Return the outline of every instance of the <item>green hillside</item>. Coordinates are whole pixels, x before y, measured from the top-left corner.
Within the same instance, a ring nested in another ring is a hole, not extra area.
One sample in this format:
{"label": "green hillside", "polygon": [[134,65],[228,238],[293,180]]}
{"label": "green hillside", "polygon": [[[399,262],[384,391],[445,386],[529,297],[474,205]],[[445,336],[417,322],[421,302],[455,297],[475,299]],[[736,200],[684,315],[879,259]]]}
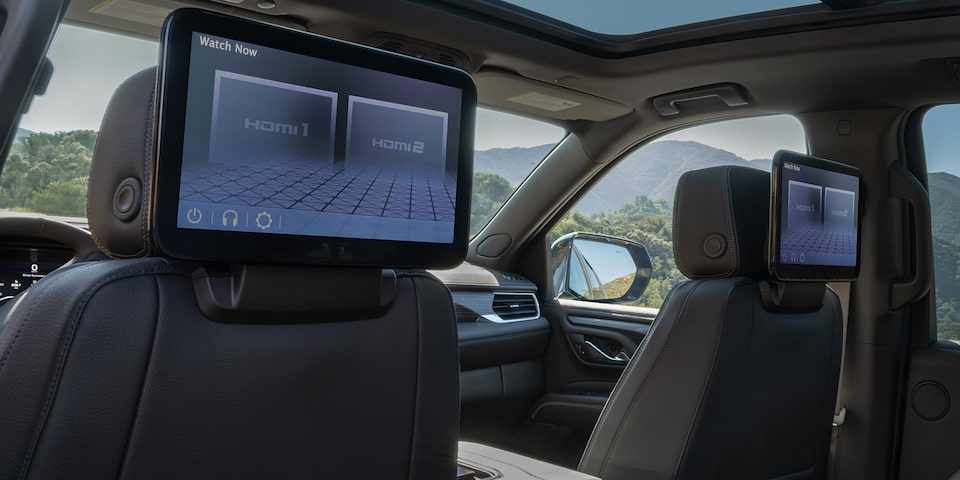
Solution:
{"label": "green hillside", "polygon": [[672,205],[674,198],[676,183],[684,171],[722,165],[739,165],[770,170],[770,160],[748,161],[727,151],[690,141],[660,141],[645,146],[623,160],[612,170],[615,174],[608,175],[599,181],[596,187],[583,197],[577,209],[586,213],[593,213],[611,210],[632,202],[637,196],[643,196],[653,200],[663,200]]}
{"label": "green hillside", "polygon": [[[769,171],[771,159],[746,160],[727,151],[690,141],[660,141],[645,146],[618,163],[615,175],[608,175],[599,181],[596,187],[586,194],[576,208],[581,212],[590,214],[614,210],[632,202],[638,195],[655,200],[665,200],[672,205],[677,180],[682,173],[688,170],[720,165],[742,165]],[[475,152],[475,172],[498,174],[511,185],[517,186],[552,149],[554,145],[542,145],[537,147],[525,148],[493,149]]]}
{"label": "green hillside", "polygon": [[936,294],[938,338],[951,339],[960,339],[960,178],[947,173],[938,172],[928,175],[928,185],[931,202],[931,209],[936,287]]}
{"label": "green hillside", "polygon": [[4,165],[3,174],[0,178],[0,208],[29,210],[55,215],[86,216],[87,181],[93,149],[97,136],[97,132],[86,130],[50,133],[29,133],[19,136],[12,147]]}
{"label": "green hillside", "polygon": [[474,172],[496,174],[504,178],[509,184],[517,186],[555,146],[551,144],[547,144],[534,147],[524,148],[520,147],[512,148],[498,148],[480,151],[476,151],[474,155]]}
{"label": "green hillside", "polygon": [[931,199],[931,211],[933,223],[933,235],[954,243],[960,243],[960,178],[944,172],[930,173],[928,177],[929,192]]}

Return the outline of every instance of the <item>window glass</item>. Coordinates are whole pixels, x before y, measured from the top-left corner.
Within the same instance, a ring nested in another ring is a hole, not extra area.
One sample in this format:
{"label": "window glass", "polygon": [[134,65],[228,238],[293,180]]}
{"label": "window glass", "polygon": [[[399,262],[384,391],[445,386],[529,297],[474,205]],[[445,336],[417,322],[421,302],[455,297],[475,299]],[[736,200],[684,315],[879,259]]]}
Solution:
{"label": "window glass", "polygon": [[597,33],[612,35],[627,35],[647,32],[699,22],[714,20],[805,5],[815,5],[820,3],[814,0],[749,0],[727,1],[693,0],[676,0],[669,2],[659,2],[653,9],[650,3],[633,0],[600,0],[578,2],[542,0],[506,0],[515,5],[545,15],[559,21]]}
{"label": "window glass", "polygon": [[483,109],[478,111],[476,135],[470,230],[471,237],[480,231],[521,183],[558,143],[566,133],[563,129],[546,123],[519,116]]}
{"label": "window glass", "polygon": [[664,136],[634,151],[606,173],[552,229],[549,240],[551,244],[563,235],[574,232],[600,233],[634,241],[646,246],[652,265],[652,274],[648,285],[639,299],[626,305],[659,308],[670,289],[684,279],[674,263],[672,239],[672,211],[676,182],[685,171],[721,165],[741,165],[770,171],[773,153],[781,148],[806,153],[806,142],[802,126],[794,117],[784,115],[725,121],[687,128]]}
{"label": "window glass", "polygon": [[957,160],[956,152],[960,151],[960,140],[956,133],[960,112],[960,105],[946,105],[932,108],[923,120],[923,135],[928,174],[928,184],[931,208],[935,278],[936,316],[938,338],[960,343],[960,212],[960,164]]}
{"label": "window glass", "polygon": [[86,196],[90,162],[101,119],[109,99],[117,85],[134,73],[157,62],[157,43],[65,25],[59,29],[48,55],[54,66],[54,73],[45,95],[34,98],[29,111],[23,118],[0,177],[0,209],[32,212],[73,217],[85,217]]}
{"label": "window glass", "polygon": [[[23,118],[0,180],[0,210],[14,210],[74,217],[85,217],[87,184],[90,162],[101,119],[109,99],[117,85],[136,72],[157,63],[158,45],[153,42],[66,25],[59,30],[49,53],[55,72],[46,94],[35,98],[28,113]],[[480,230],[526,177],[566,133],[561,128],[518,116],[480,109],[477,118],[474,193],[470,230],[472,235]]]}

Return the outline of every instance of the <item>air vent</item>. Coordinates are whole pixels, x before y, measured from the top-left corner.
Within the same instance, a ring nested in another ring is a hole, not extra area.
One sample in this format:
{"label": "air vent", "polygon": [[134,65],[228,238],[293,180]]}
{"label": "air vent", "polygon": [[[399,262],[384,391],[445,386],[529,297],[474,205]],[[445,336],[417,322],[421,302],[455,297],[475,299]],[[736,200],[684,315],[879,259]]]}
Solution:
{"label": "air vent", "polygon": [[424,41],[400,35],[380,32],[372,35],[363,42],[373,47],[422,59],[458,68],[468,72],[473,72],[471,59],[465,54],[450,48]]}
{"label": "air vent", "polygon": [[525,278],[517,274],[506,272],[498,272],[501,277],[506,280],[522,282],[526,281]]}
{"label": "air vent", "polygon": [[494,321],[508,322],[534,319],[539,318],[540,314],[539,305],[535,295],[532,293],[495,293],[493,301],[492,308],[495,315],[484,317]]}

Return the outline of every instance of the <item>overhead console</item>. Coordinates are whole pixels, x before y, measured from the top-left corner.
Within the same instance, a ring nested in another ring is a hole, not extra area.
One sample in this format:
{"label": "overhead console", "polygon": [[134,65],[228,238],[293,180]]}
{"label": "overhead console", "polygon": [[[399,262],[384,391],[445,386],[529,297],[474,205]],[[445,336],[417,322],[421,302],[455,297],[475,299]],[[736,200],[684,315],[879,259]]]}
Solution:
{"label": "overhead console", "polygon": [[159,81],[159,131],[156,179],[151,210],[155,239],[165,253],[180,258],[222,261],[364,266],[445,267],[456,265],[465,257],[468,232],[476,89],[470,76],[460,70],[336,40],[200,10],[186,9],[174,12],[163,27]]}

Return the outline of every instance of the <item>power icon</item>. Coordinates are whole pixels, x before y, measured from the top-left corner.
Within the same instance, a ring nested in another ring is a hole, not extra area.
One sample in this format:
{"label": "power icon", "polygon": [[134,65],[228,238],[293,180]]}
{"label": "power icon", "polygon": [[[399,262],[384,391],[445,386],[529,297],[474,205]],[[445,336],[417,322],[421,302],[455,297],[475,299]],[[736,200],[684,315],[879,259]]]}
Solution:
{"label": "power icon", "polygon": [[186,216],[187,221],[193,224],[199,223],[202,219],[202,212],[198,208],[194,207],[187,211]]}

